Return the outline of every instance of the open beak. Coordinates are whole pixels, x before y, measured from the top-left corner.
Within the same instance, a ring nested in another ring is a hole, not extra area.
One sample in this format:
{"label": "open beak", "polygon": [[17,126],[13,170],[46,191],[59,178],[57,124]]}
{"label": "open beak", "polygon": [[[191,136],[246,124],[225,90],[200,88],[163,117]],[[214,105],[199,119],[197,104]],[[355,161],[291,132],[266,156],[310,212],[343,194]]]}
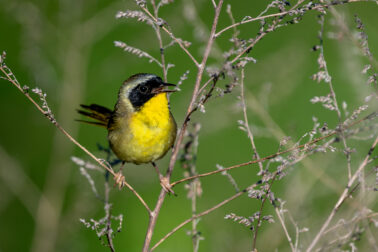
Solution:
{"label": "open beak", "polygon": [[176,85],[174,84],[166,83],[162,83],[162,85],[156,88],[153,88],[151,92],[151,93],[156,94],[165,92],[166,93],[175,92],[178,90],[171,90],[167,88],[171,86],[176,87]]}

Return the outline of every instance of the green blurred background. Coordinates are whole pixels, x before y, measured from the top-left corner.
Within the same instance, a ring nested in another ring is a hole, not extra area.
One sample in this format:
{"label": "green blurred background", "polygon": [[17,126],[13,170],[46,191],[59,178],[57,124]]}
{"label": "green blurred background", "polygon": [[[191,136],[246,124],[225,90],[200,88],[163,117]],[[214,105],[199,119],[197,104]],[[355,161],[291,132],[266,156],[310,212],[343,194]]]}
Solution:
{"label": "green blurred background", "polygon": [[[46,1],[0,0],[0,49],[7,52],[6,63],[14,72],[21,84],[40,88],[47,93],[47,100],[60,125],[97,156],[105,158],[105,154],[97,149],[97,144],[107,145],[105,130],[75,122],[79,117],[74,110],[82,103],[96,103],[113,108],[120,84],[130,75],[140,72],[149,72],[162,75],[161,69],[147,60],[125,52],[114,46],[113,41],[119,40],[143,50],[159,59],[159,48],[154,31],[148,25],[125,19],[114,19],[118,10],[139,9],[133,1],[94,1],[80,0]],[[91,159],[69,141],[10,83],[0,79],[0,112],[3,119],[0,128],[0,251],[107,251],[94,232],[84,227],[78,219],[99,219],[104,216],[103,203],[94,196],[87,181],[80,173],[79,169],[71,160],[72,155],[88,160]],[[308,101],[313,97],[328,94],[329,90],[326,84],[313,82],[310,77],[318,71],[317,59],[318,53],[310,50],[318,41],[318,13],[314,11],[306,13],[300,23],[281,28],[265,37],[249,54],[258,60],[246,68],[246,83],[249,121],[256,138],[256,144],[261,157],[276,152],[280,136],[290,136],[295,141],[313,126],[312,116],[317,117],[322,125],[326,121],[331,129],[337,125],[336,114]],[[287,201],[285,205],[301,227],[308,227],[311,231],[301,235],[301,243],[308,244],[324,221],[347,182],[346,159],[340,150],[335,153],[318,154],[291,168],[285,179],[275,182],[273,189],[275,195]],[[216,163],[225,167],[251,160],[251,147],[245,132],[239,130],[237,121],[243,118],[237,97],[241,94],[239,88],[235,88],[232,94],[208,102],[205,114],[196,113],[191,121],[201,123],[197,168],[199,173],[215,170]],[[362,104],[364,97],[373,91],[366,84],[367,76],[360,73],[367,61],[343,32],[331,15],[326,15],[325,34],[337,35],[337,40],[325,39],[325,55],[339,102],[346,101],[350,111]],[[228,212],[250,217],[260,206],[260,201],[243,196],[201,219],[198,228],[205,240],[200,242],[200,251],[250,251],[253,234],[248,228],[223,218]],[[177,1],[162,8],[159,15],[168,22],[176,36],[192,42],[189,50],[199,60],[206,44],[199,34],[208,32],[213,16],[211,1]],[[112,215],[124,214],[123,230],[114,237],[115,251],[141,251],[149,216],[130,191],[113,189],[111,193]],[[175,84],[186,70],[190,70],[189,77],[181,87],[182,91],[171,96],[171,110],[180,126],[191,96],[196,70],[189,57],[176,45],[166,49],[166,61],[176,65],[168,72],[168,81]],[[373,55],[378,55],[378,5],[374,2],[342,5],[335,8],[352,32],[356,31],[352,15],[357,14],[364,23]],[[168,197],[162,209],[153,238],[153,244],[180,222],[191,216],[190,201],[182,184],[175,188],[178,197]],[[127,165],[124,172],[127,179],[152,207],[160,190],[157,177],[150,165]],[[216,175],[202,179],[203,196],[198,200],[198,211],[204,210],[236,193],[225,176]],[[257,245],[260,251],[291,250],[276,217],[276,224],[263,224]],[[230,24],[225,5],[231,3],[235,19],[240,20],[245,16],[257,16],[270,1],[226,1],[221,16],[218,30]],[[155,251],[192,251],[191,238],[186,233],[190,228],[189,224],[167,240]],[[231,172],[241,189],[257,181],[257,165],[237,169]],[[223,34],[217,41],[215,52],[209,60],[209,65],[220,66],[222,61],[216,52],[228,50],[232,31]],[[354,170],[368,150],[371,140],[363,142],[349,140],[348,144],[358,150],[352,156],[352,166]],[[242,38],[254,37],[259,27],[256,22],[240,27]],[[91,173],[101,194],[103,193],[103,174]],[[183,177],[183,171],[178,162],[173,175],[173,181]],[[263,214],[274,214],[273,206],[267,204]],[[158,163],[162,169],[167,167],[168,155]],[[364,236],[358,244],[364,250],[367,242]],[[222,88],[229,82],[221,80],[218,85]],[[164,33],[163,40],[168,44],[169,38]],[[289,232],[295,232],[288,220]],[[352,216],[347,212],[345,218]]]}

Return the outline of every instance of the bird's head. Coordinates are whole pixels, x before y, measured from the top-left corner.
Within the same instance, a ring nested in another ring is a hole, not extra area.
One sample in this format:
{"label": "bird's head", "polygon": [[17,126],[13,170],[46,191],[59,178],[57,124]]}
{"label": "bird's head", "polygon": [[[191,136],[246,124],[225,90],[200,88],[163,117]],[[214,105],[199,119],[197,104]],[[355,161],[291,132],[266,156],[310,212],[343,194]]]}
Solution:
{"label": "bird's head", "polygon": [[158,94],[163,93],[174,92],[174,90],[169,90],[168,87],[176,85],[163,82],[161,78],[153,74],[140,73],[132,76],[127,79],[123,84],[120,89],[119,93],[118,102],[123,102],[126,106],[131,107],[133,110],[137,110],[153,97]]}

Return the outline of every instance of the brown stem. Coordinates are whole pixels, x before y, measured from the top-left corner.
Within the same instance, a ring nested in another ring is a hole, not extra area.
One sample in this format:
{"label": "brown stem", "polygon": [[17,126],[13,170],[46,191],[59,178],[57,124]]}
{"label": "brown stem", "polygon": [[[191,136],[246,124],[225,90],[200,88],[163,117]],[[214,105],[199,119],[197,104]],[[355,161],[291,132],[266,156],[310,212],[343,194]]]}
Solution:
{"label": "brown stem", "polygon": [[[208,57],[210,53],[215,37],[214,36],[219,17],[220,11],[224,0],[220,0],[217,7],[215,11],[215,15],[210,35],[204,54],[202,61],[200,65],[196,62],[189,52],[188,53],[196,64],[198,68],[198,72],[192,96],[192,98],[187,110],[187,116],[190,114],[194,107],[195,102],[198,96],[198,92],[202,77]],[[159,197],[154,210],[150,214],[150,218],[144,243],[143,252],[148,252],[150,245],[152,236],[161,207],[167,194],[165,190],[162,188]],[[174,148],[172,153],[168,169],[165,177],[169,180],[172,174],[175,162],[176,162],[181,143],[183,139],[187,126],[189,120],[185,120],[183,124]],[[155,19],[147,9],[143,8],[145,12],[147,12],[155,21]],[[164,30],[170,34],[170,32],[163,27]]]}
{"label": "brown stem", "polygon": [[[198,93],[203,74],[207,60],[211,50],[211,48],[215,39],[214,35],[218,21],[220,12],[224,0],[220,0],[217,7],[215,11],[215,15],[210,35],[204,54],[204,56],[201,63],[198,67],[198,72],[191,100],[187,110],[186,119],[191,112],[193,110],[195,102],[198,97]],[[187,128],[188,120],[185,120],[183,124],[172,154],[167,173],[170,176],[173,170],[175,162],[176,162],[181,143]]]}
{"label": "brown stem", "polygon": [[[35,107],[53,123],[57,128],[59,130],[72,142],[81,149],[94,160],[102,167],[115,177],[119,176],[119,174],[115,173],[112,168],[107,166],[99,159],[83,146],[76,140],[67,132],[60,125],[56,120],[52,120],[51,115],[45,113],[45,112],[37,102],[26,92],[22,89],[22,87],[15,82],[4,69],[4,68],[0,66],[0,69],[5,75],[10,82],[19,89],[19,91],[23,93],[29,100],[29,101],[33,103]],[[143,199],[130,184],[128,184],[123,178],[123,182],[122,186],[125,186],[130,189],[133,193],[139,200],[144,206],[147,210],[149,212],[151,212],[147,204]]]}
{"label": "brown stem", "polygon": [[278,174],[278,172],[275,172],[273,177],[269,185],[269,187],[263,200],[261,204],[261,206],[259,212],[259,217],[256,223],[255,227],[253,240],[252,247],[252,251],[255,251],[257,239],[258,231],[261,224],[262,215],[262,211],[266,201],[269,196],[269,193],[274,182]]}
{"label": "brown stem", "polygon": [[[222,172],[240,167],[249,165],[265,161],[276,157],[283,154],[291,152],[298,149],[301,149],[308,146],[339,133],[339,130],[335,130],[329,134],[326,135],[315,139],[310,142],[301,145],[295,146],[286,150],[275,153],[265,157],[258,160],[254,160],[239,164],[225,168],[217,170],[212,171],[207,173],[200,174],[193,176],[181,179],[172,183],[171,184],[172,187],[176,186],[176,185],[186,181],[188,181],[196,178],[203,177],[215,174]],[[375,116],[377,112],[373,112],[373,113],[365,117],[346,126],[345,125],[345,129],[347,129],[372,117]]]}
{"label": "brown stem", "polygon": [[[284,16],[288,14],[294,10],[297,6],[303,2],[303,0],[302,0],[298,2],[294,7],[287,11],[276,13],[263,16],[260,16],[255,18],[251,18],[243,21],[237,22],[231,25],[224,28],[220,31],[215,34],[216,37],[218,37],[226,31],[235,27],[245,24],[257,21],[262,20],[273,17],[279,17]],[[317,10],[323,8],[329,7],[331,5],[335,5],[338,3],[336,2],[332,4],[329,4],[319,5],[312,8],[312,10]],[[349,0],[348,3],[355,2],[361,2],[366,0]]]}
{"label": "brown stem", "polygon": [[[167,82],[167,68],[165,64],[165,57],[164,52],[163,43],[161,35],[160,26],[156,25],[155,31],[159,43],[162,69],[163,71],[163,76],[164,82]],[[158,8],[157,8],[154,0],[151,1],[154,10],[154,14],[156,21],[158,18]]]}
{"label": "brown stem", "polygon": [[112,238],[111,219],[111,206],[109,203],[109,197],[110,191],[108,178],[106,178],[105,185],[105,213],[107,218],[106,219],[106,239],[107,237],[108,246],[111,252],[115,252],[115,251]]}
{"label": "brown stem", "polygon": [[[174,36],[172,32],[167,29],[166,27],[162,26],[162,29],[174,40],[191,59],[197,67],[199,67],[199,63],[197,61],[193,56],[181,42],[181,41]],[[141,6],[141,7],[154,21],[156,24],[158,21],[156,17],[151,14],[147,8]]]}
{"label": "brown stem", "polygon": [[[244,67],[241,71],[241,98],[243,113],[244,121],[244,125],[247,131],[249,139],[250,139],[251,145],[253,152],[253,158],[256,159],[260,159],[254,140],[254,137],[252,132],[249,126],[248,118],[247,114],[246,103],[244,93],[244,77],[245,79],[244,71]],[[263,166],[261,162],[258,163],[260,169],[260,173],[263,169]]]}
{"label": "brown stem", "polygon": [[249,190],[250,190],[257,186],[259,184],[257,183],[252,185],[246,189],[239,192],[225,200],[219,203],[213,207],[200,213],[196,215],[194,215],[190,218],[184,221],[173,229],[166,235],[154,245],[151,249],[151,251],[152,251],[169,237],[174,233],[180,229],[187,224],[196,219],[203,216],[208,214],[221,207],[222,206],[235,199],[242,195]]}
{"label": "brown stem", "polygon": [[[341,112],[339,108],[336,96],[332,82],[332,79],[329,74],[324,54],[323,38],[324,30],[324,15],[320,16],[320,23],[321,27],[319,36],[320,40],[320,55],[322,58],[324,66],[323,66],[327,76],[329,76],[328,84],[329,86],[330,92],[335,110],[336,110],[339,123],[341,124],[342,120]],[[348,180],[349,179],[351,178],[351,154],[348,148],[345,135],[343,129],[340,129],[340,134],[343,144],[347,159]]]}
{"label": "brown stem", "polygon": [[148,252],[150,251],[149,249],[153,233],[156,223],[160,210],[166,196],[167,192],[162,188],[156,205],[154,210],[151,212],[150,213],[148,226],[147,231],[145,238],[143,249],[142,251],[144,252]]}
{"label": "brown stem", "polygon": [[349,191],[354,182],[367,164],[378,142],[378,138],[377,136],[374,142],[368,152],[368,153],[365,158],[362,162],[357,170],[351,178],[350,178],[346,187],[336,203],[330,214],[325,222],[309,246],[306,251],[307,252],[313,251],[315,246],[326,230],[327,228],[334,216],[349,194]]}

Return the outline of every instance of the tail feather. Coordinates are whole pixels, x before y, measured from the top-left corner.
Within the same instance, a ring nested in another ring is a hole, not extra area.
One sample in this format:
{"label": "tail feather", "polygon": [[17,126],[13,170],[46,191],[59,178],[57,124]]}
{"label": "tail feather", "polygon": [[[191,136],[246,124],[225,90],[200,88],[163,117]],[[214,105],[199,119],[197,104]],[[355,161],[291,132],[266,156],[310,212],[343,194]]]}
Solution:
{"label": "tail feather", "polygon": [[78,121],[100,126],[107,127],[110,118],[113,112],[113,111],[105,107],[96,104],[86,105],[81,104],[80,106],[85,110],[82,110],[78,109],[77,111],[78,113],[95,120],[97,120],[93,122],[91,121],[80,120],[76,120]]}

